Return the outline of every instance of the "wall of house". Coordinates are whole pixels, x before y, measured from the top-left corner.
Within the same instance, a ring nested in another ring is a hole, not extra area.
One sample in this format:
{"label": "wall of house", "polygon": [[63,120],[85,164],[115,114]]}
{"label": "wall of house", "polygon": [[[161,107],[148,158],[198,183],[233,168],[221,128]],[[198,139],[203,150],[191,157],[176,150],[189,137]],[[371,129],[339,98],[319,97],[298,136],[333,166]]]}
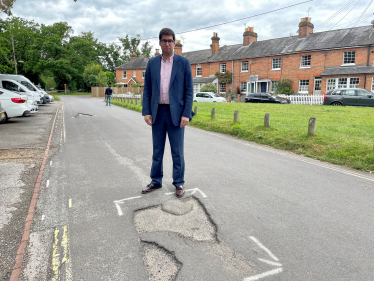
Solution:
{"label": "wall of house", "polygon": [[[119,82],[125,83],[127,84],[129,80],[133,77],[133,70],[135,69],[126,70],[127,72],[127,78],[123,78],[123,71],[125,70],[118,70],[117,68],[116,73],[116,83],[121,83]],[[144,83],[144,79],[142,77],[142,71],[146,69],[136,69],[136,77],[135,77],[140,83]]]}

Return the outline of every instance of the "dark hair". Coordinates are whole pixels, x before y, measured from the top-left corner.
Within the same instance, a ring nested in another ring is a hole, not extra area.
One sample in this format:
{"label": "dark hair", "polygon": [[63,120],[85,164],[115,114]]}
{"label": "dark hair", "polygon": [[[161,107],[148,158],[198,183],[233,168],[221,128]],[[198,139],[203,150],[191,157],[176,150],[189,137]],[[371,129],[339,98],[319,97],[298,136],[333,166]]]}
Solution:
{"label": "dark hair", "polygon": [[163,35],[172,35],[173,37],[174,42],[175,40],[175,34],[171,29],[167,28],[164,28],[160,31],[159,36],[159,40],[161,41]]}

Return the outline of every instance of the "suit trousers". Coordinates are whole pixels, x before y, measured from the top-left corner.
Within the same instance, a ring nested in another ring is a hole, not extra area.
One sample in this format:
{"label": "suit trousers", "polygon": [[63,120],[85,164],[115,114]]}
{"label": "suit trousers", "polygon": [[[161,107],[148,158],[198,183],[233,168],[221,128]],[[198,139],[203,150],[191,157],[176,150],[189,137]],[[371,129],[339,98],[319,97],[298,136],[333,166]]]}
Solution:
{"label": "suit trousers", "polygon": [[155,122],[152,125],[152,130],[153,152],[151,173],[150,176],[152,180],[151,184],[162,184],[163,172],[163,159],[166,139],[166,135],[168,135],[171,151],[173,163],[173,186],[184,185],[184,172],[185,168],[184,157],[184,127],[177,126],[173,125],[170,110],[170,106],[162,104],[158,106],[158,110]]}

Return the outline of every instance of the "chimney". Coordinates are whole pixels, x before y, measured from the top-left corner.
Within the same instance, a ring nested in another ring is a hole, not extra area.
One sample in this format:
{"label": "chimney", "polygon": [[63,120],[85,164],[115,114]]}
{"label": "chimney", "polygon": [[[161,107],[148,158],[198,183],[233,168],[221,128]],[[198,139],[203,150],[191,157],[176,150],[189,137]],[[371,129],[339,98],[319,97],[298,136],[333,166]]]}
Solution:
{"label": "chimney", "polygon": [[155,57],[160,55],[159,50],[160,49],[156,49],[155,56]]}
{"label": "chimney", "polygon": [[305,17],[307,18],[301,18],[301,22],[299,24],[299,38],[306,38],[308,34],[314,33],[313,32],[314,26],[311,22],[311,18],[309,17]]}
{"label": "chimney", "polygon": [[131,61],[135,59],[137,57],[135,52],[134,50],[131,56]]}
{"label": "chimney", "polygon": [[247,27],[246,29],[245,27],[245,32],[243,34],[243,46],[247,46],[253,42],[257,42],[257,37],[258,37],[257,33],[254,32],[254,28],[252,27]]}
{"label": "chimney", "polygon": [[214,32],[213,33],[213,37],[211,38],[212,42],[211,46],[212,54],[213,55],[214,55],[218,52],[219,48],[219,42],[220,38],[218,37],[218,33]]}
{"label": "chimney", "polygon": [[175,46],[174,50],[175,54],[182,55],[182,46],[183,46],[180,41],[181,40],[176,40]]}

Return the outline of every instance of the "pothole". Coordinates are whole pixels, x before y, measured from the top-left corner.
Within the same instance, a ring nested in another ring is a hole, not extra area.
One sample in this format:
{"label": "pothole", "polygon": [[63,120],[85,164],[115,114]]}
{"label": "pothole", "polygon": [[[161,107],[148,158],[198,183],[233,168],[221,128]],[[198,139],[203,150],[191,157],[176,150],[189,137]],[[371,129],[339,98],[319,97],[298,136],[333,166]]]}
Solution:
{"label": "pothole", "polygon": [[149,281],[171,281],[175,279],[182,265],[175,257],[174,254],[161,247],[155,243],[143,242],[143,250],[144,262],[149,274]]}
{"label": "pothole", "polygon": [[94,115],[83,113],[79,113],[74,117],[77,118],[80,116],[92,116]]}
{"label": "pothole", "polygon": [[198,242],[216,242],[216,227],[212,220],[211,220],[204,207],[198,200],[193,197],[190,197],[185,199],[168,201],[162,205],[137,211],[134,216],[134,221],[136,229],[140,233],[164,231],[174,232],[188,239]]}

